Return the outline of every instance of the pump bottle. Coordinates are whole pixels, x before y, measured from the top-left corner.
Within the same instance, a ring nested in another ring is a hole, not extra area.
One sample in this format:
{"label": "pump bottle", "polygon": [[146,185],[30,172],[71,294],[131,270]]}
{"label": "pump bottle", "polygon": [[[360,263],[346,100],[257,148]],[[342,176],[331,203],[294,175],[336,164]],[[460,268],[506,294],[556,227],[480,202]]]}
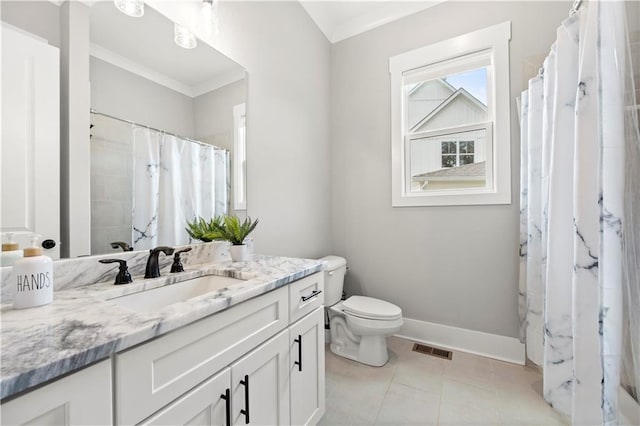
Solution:
{"label": "pump bottle", "polygon": [[34,234],[31,239],[31,247],[24,248],[24,258],[16,261],[11,272],[11,277],[14,294],[13,305],[13,309],[18,309],[29,308],[48,304],[53,301],[53,263],[51,258],[42,254],[42,249],[36,246],[37,241],[40,236]]}
{"label": "pump bottle", "polygon": [[14,233],[8,232],[5,234],[7,237],[7,242],[2,244],[2,251],[0,255],[0,267],[11,266],[18,260],[23,257],[23,251],[19,249],[18,243],[14,242]]}

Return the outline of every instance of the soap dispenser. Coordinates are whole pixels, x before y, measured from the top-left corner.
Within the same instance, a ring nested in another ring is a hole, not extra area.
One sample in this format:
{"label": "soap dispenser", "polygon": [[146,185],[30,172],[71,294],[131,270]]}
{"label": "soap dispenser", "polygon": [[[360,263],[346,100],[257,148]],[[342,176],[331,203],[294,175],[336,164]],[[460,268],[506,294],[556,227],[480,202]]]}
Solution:
{"label": "soap dispenser", "polygon": [[13,309],[18,309],[29,308],[48,304],[53,301],[53,263],[51,258],[42,254],[42,249],[36,246],[37,241],[40,236],[34,234],[31,238],[31,247],[24,248],[24,258],[15,262],[12,270],[11,277],[14,294],[13,305]]}
{"label": "soap dispenser", "polygon": [[19,244],[13,241],[14,233],[9,232],[5,234],[7,238],[7,242],[2,244],[2,251],[0,257],[0,267],[8,266],[12,266],[15,262],[23,257],[23,251],[19,249]]}

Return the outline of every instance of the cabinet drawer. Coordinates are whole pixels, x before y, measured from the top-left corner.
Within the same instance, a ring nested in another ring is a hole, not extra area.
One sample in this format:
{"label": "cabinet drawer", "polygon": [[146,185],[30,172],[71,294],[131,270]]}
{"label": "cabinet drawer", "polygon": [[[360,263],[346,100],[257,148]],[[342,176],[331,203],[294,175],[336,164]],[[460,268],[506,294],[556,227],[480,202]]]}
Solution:
{"label": "cabinet drawer", "polygon": [[324,273],[320,272],[299,280],[289,285],[289,321],[291,324],[314,310],[323,304],[324,300]]}
{"label": "cabinet drawer", "polygon": [[1,425],[49,425],[53,426],[66,425],[103,425],[112,424],[112,413],[111,360],[105,360],[11,400],[1,405]]}
{"label": "cabinet drawer", "polygon": [[287,288],[284,287],[245,302],[175,331],[148,343],[116,355],[115,362],[115,382],[116,420],[118,424],[131,424],[139,422],[226,366],[287,326]]}

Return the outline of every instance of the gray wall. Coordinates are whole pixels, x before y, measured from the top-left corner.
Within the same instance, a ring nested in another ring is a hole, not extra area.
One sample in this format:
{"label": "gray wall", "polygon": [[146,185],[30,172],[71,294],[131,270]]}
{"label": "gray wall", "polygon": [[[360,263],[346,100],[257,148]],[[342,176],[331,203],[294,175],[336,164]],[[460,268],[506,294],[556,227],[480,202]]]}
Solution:
{"label": "gray wall", "polygon": [[332,213],[332,233],[334,252],[347,258],[350,269],[346,278],[347,294],[362,294],[387,300],[401,306],[404,317],[513,337],[518,335],[517,295],[518,291],[518,226],[519,130],[515,100],[512,105],[512,205],[391,208],[390,83],[387,60],[391,56],[508,20],[513,23],[510,50],[511,100],[523,91],[523,84],[537,69],[555,38],[556,28],[568,14],[571,2],[454,2],[450,1],[333,45],[331,61]]}
{"label": "gray wall", "polygon": [[234,127],[233,106],[246,102],[246,80],[242,80],[224,86],[195,98],[194,100],[195,126],[195,134],[196,138],[226,149],[233,151],[234,145]]}
{"label": "gray wall", "polygon": [[247,132],[248,142],[248,212],[252,218],[261,219],[254,235],[256,252],[269,254],[308,257],[318,257],[330,253],[330,146],[329,123],[330,95],[330,44],[303,9],[298,2],[220,2],[220,49],[248,70]]}
{"label": "gray wall", "polygon": [[53,46],[60,47],[60,8],[54,4],[48,1],[3,1],[0,2],[0,16],[3,21],[43,38],[47,40]]}
{"label": "gray wall", "polygon": [[97,111],[191,138],[195,137],[194,103],[192,98],[94,57],[90,57],[91,107]]}

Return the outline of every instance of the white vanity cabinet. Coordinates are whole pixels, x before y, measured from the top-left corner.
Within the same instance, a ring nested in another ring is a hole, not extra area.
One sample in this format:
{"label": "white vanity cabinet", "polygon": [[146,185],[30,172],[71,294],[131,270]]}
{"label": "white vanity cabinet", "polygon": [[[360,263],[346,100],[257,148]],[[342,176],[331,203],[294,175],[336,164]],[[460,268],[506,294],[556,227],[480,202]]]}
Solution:
{"label": "white vanity cabinet", "polygon": [[324,336],[324,309],[320,307],[313,312],[289,327],[290,367],[290,391],[291,425],[315,425],[325,413],[325,369]]}
{"label": "white vanity cabinet", "polygon": [[290,416],[289,409],[289,395],[288,366],[289,362],[288,343],[288,331],[285,330],[236,362],[231,367],[233,425],[240,425],[250,424],[257,425],[288,425]]}
{"label": "white vanity cabinet", "polygon": [[125,425],[139,423],[249,352],[288,326],[288,288],[283,287],[242,303],[232,308],[203,319],[152,341],[115,355],[115,381],[116,423]]}
{"label": "white vanity cabinet", "polygon": [[195,322],[148,342],[116,354],[112,358],[68,376],[2,405],[2,424],[50,424],[87,425],[91,424],[200,425],[312,425],[317,423],[325,410],[324,388],[323,273],[317,273]]}
{"label": "white vanity cabinet", "polygon": [[259,425],[289,425],[288,342],[288,330],[280,333],[204,382],[166,406],[140,424],[147,425],[198,425],[217,426],[254,424]]}
{"label": "white vanity cabinet", "polygon": [[112,384],[111,364],[110,360],[106,360],[63,378],[2,404],[1,411],[1,425],[45,425],[50,426],[73,425],[106,425],[112,423]]}
{"label": "white vanity cabinet", "polygon": [[206,381],[141,423],[143,425],[177,425],[226,426],[230,420],[231,412],[230,386],[231,380],[231,369],[227,368]]}

